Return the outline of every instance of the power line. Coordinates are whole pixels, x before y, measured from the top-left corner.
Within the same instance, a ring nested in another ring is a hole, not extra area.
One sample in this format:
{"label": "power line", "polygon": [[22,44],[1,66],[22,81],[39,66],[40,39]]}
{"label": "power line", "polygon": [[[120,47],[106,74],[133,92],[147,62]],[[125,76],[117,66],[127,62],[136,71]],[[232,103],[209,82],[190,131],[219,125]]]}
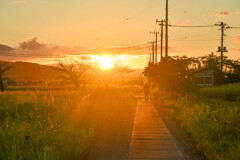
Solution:
{"label": "power line", "polygon": [[230,27],[227,29],[240,29],[240,27]]}
{"label": "power line", "polygon": [[116,51],[116,53],[125,52],[130,52],[140,50],[144,50],[148,48],[149,48],[149,46],[145,46],[145,47],[138,48],[126,50],[120,51]]}
{"label": "power line", "polygon": [[149,44],[145,43],[143,44],[131,46],[129,46],[118,48],[116,48],[115,51],[119,51],[126,50],[133,49],[137,47],[140,47],[148,45]]}
{"label": "power line", "polygon": [[210,27],[214,27],[214,25],[202,25],[194,26],[190,26],[176,25],[168,25],[171,27],[181,27],[185,28],[183,27],[188,28],[201,28]]}

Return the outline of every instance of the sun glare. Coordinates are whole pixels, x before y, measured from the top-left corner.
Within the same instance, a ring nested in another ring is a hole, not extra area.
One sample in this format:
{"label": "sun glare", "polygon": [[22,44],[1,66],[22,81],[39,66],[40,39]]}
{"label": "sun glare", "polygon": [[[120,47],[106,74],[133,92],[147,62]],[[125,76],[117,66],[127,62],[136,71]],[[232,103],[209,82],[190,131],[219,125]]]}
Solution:
{"label": "sun glare", "polygon": [[109,57],[99,57],[98,60],[99,60],[99,64],[101,68],[106,69],[111,68],[113,65],[113,58]]}

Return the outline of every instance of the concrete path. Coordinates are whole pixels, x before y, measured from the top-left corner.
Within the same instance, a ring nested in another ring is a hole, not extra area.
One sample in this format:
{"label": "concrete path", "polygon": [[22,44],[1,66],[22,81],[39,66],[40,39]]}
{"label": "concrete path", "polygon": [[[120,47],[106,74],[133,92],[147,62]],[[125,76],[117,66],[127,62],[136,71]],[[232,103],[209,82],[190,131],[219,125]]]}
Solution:
{"label": "concrete path", "polygon": [[178,148],[172,137],[170,133],[164,124],[153,105],[149,102],[144,102],[143,100],[139,100],[137,107],[134,123],[128,155],[128,160],[151,160],[155,159],[156,160],[184,160],[183,154],[181,152]]}

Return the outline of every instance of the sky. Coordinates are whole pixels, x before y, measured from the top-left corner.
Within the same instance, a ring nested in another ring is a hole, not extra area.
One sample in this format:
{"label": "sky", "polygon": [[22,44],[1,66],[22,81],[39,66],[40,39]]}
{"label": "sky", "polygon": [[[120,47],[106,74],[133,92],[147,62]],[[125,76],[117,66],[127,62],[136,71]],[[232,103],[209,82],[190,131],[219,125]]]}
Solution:
{"label": "sky", "polygon": [[[56,58],[65,58],[71,56],[110,55],[114,57],[121,55],[127,55],[124,61],[133,68],[142,68],[147,64],[151,48],[147,46],[147,42],[154,41],[154,35],[149,34],[150,31],[158,31],[160,26],[156,24],[156,19],[160,20],[165,18],[165,4],[166,0],[84,0],[0,0],[0,59],[14,61],[24,61],[35,62],[43,64],[53,64]],[[231,27],[240,27],[240,0],[169,0],[169,24],[189,26],[194,25],[213,25],[221,21],[225,22]],[[211,53],[220,54],[216,52],[217,48],[220,44],[220,34],[219,27],[198,28],[191,28],[169,27],[169,55],[203,56]],[[226,54],[230,59],[236,59],[240,58],[240,29],[229,29],[225,31],[226,36],[224,42],[228,50]]]}

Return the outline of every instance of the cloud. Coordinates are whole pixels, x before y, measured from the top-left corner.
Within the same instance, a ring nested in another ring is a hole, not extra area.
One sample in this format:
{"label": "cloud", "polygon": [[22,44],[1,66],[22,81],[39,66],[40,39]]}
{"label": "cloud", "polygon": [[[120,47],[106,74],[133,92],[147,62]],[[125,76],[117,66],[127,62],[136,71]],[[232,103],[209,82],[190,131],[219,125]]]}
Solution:
{"label": "cloud", "polygon": [[182,22],[178,25],[180,25],[183,26],[189,24],[190,20],[186,20]]}
{"label": "cloud", "polygon": [[231,14],[230,13],[229,11],[221,11],[217,13],[216,16],[223,17],[227,17]]}
{"label": "cloud", "polygon": [[240,35],[235,35],[234,38],[233,38],[235,43],[240,43]]}
{"label": "cloud", "polygon": [[[74,57],[78,56],[82,56],[85,58],[90,55],[109,55],[113,56],[124,55],[145,55],[149,53],[149,46],[151,49],[151,46],[146,43],[147,44],[137,45],[129,45],[132,43],[130,43],[123,45],[104,47],[93,47],[91,48],[80,45],[78,46],[53,46],[40,41],[39,41],[37,37],[33,37],[22,41],[18,44],[21,46],[17,48],[13,48],[9,46],[4,45],[0,45],[0,59],[10,61],[31,61],[36,60],[40,61],[42,59],[45,64],[44,60],[49,59],[59,59],[73,56]],[[169,52],[173,53],[180,52],[177,48],[169,46]]]}
{"label": "cloud", "polygon": [[23,41],[19,43],[21,49],[35,50],[39,49],[43,49],[47,47],[46,44],[42,43],[44,42],[39,42],[37,37],[35,37],[25,40],[23,40]]}

